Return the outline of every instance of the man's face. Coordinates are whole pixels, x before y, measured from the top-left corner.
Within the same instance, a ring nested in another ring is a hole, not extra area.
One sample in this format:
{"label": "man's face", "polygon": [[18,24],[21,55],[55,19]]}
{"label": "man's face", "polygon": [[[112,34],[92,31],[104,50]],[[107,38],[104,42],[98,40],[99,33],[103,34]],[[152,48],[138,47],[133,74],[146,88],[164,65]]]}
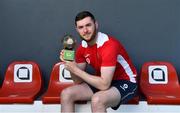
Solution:
{"label": "man's face", "polygon": [[76,29],[82,39],[88,42],[93,41],[91,40],[95,39],[97,31],[96,32],[97,28],[97,24],[95,23],[94,22],[91,18],[92,17],[87,17],[83,19],[76,22],[77,26],[76,24]]}

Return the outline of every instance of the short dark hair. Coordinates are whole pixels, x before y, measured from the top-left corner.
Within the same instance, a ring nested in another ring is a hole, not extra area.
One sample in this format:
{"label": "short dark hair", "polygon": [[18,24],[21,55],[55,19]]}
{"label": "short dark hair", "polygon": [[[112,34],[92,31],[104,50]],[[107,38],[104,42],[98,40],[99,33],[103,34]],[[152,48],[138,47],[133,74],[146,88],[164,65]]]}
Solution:
{"label": "short dark hair", "polygon": [[75,25],[77,25],[77,23],[76,22],[83,19],[87,17],[91,17],[91,18],[95,23],[96,20],[93,14],[88,11],[84,11],[80,12],[76,15],[75,20]]}

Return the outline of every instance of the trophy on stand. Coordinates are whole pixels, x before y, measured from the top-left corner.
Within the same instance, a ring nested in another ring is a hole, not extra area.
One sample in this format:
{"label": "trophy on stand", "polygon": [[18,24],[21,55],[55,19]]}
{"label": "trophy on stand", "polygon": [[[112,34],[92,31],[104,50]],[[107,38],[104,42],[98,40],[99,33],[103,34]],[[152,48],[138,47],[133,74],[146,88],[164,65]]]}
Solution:
{"label": "trophy on stand", "polygon": [[73,61],[74,60],[75,52],[76,40],[70,35],[65,35],[63,38],[62,43],[63,41],[64,51],[64,57],[63,55],[64,60],[71,61]]}

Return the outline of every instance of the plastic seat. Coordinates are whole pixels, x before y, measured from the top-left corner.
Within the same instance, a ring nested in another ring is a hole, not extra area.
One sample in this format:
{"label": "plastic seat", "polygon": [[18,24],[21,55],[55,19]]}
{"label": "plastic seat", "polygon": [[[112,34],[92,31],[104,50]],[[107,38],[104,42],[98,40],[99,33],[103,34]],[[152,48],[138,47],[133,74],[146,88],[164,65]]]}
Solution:
{"label": "plastic seat", "polygon": [[138,95],[136,96],[130,100],[126,103],[124,104],[139,104],[140,98],[140,96]]}
{"label": "plastic seat", "polygon": [[73,85],[74,84],[70,77],[70,75],[69,71],[68,71],[64,69],[64,65],[63,62],[59,62],[55,64],[51,72],[50,80],[49,83],[48,88],[44,95],[42,97],[43,104],[53,104],[60,103],[60,95],[63,89],[67,88],[68,87]]}
{"label": "plastic seat", "polygon": [[33,103],[36,97],[41,90],[42,82],[41,75],[39,67],[35,62],[29,61],[13,61],[8,67],[6,71],[2,87],[0,90],[0,103],[8,103],[6,104],[15,103]]}
{"label": "plastic seat", "polygon": [[158,61],[154,62],[150,62],[144,63],[141,70],[140,83],[140,87],[141,91],[145,96],[147,100],[148,104],[180,104],[180,88],[178,78],[176,71],[174,67],[171,63],[167,62],[163,62]]}

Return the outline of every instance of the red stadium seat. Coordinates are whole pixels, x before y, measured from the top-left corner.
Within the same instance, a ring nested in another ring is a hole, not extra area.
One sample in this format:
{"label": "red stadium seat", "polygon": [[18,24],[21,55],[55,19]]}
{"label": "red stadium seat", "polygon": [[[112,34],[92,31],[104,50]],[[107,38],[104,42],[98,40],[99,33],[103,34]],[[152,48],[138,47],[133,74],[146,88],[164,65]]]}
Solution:
{"label": "red stadium seat", "polygon": [[159,61],[155,62],[150,62],[144,63],[141,70],[140,83],[140,87],[141,91],[145,96],[147,100],[148,104],[180,104],[180,88],[177,74],[175,69],[172,64],[171,64],[168,62],[162,62]]}
{"label": "red stadium seat", "polygon": [[[60,63],[56,63],[53,68],[51,74],[48,88],[44,95],[42,97],[43,104],[56,104],[60,103],[60,95],[63,89],[64,89],[75,84],[73,82],[70,78],[70,76],[66,76],[65,78],[65,75],[63,73],[65,72],[63,62],[58,62]],[[139,104],[139,96],[137,96],[135,97],[128,102],[127,104]],[[76,102],[81,104],[86,103],[85,101],[81,102]]]}
{"label": "red stadium seat", "polygon": [[44,95],[42,97],[43,104],[51,104],[60,103],[60,95],[63,89],[70,86],[74,84],[70,77],[69,73],[70,74],[66,69],[65,71],[64,67],[63,62],[58,62],[60,63],[56,63],[53,68],[51,74],[48,88]]}
{"label": "red stadium seat", "polygon": [[6,72],[2,87],[0,90],[0,103],[4,104],[4,103],[8,104],[15,103],[33,103],[36,97],[41,90],[42,82],[41,75],[39,67],[35,62],[29,61],[13,61],[8,67],[6,71]]}
{"label": "red stadium seat", "polygon": [[138,94],[137,96],[136,96],[127,102],[126,104],[139,104],[140,98]]}

